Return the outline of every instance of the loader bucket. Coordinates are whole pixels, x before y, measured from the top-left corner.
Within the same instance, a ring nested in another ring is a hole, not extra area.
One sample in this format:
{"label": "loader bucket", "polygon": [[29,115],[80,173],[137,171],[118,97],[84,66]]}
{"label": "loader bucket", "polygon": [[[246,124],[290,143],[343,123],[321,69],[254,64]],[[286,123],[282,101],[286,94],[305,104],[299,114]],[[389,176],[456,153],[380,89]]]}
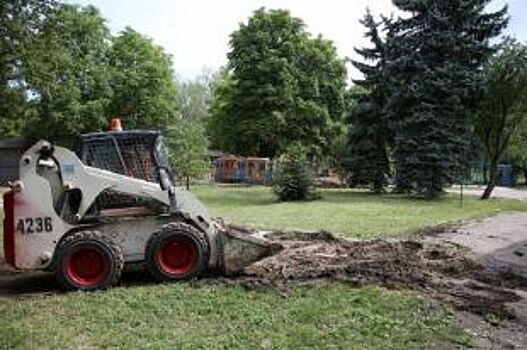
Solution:
{"label": "loader bucket", "polygon": [[281,244],[266,239],[261,232],[246,230],[246,229],[229,225],[222,232],[222,259],[221,264],[222,272],[227,275],[235,274],[240,272],[246,267],[266,257],[276,254],[283,248]]}

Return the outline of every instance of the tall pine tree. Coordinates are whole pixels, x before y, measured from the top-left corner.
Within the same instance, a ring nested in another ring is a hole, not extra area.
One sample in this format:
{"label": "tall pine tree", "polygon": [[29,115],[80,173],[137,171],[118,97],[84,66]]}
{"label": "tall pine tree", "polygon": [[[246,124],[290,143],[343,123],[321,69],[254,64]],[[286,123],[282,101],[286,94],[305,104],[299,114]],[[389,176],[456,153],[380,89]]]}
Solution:
{"label": "tall pine tree", "polygon": [[348,121],[351,125],[348,135],[347,152],[343,164],[349,174],[352,184],[369,184],[375,192],[381,192],[385,186],[390,172],[389,161],[387,151],[390,132],[383,114],[383,109],[386,99],[385,89],[383,85],[383,79],[385,61],[384,44],[380,36],[379,30],[380,24],[375,21],[369,10],[361,22],[367,29],[366,35],[374,46],[370,48],[354,49],[362,58],[363,62],[352,61],[353,65],[363,74],[363,79],[354,81],[356,88],[352,90],[352,96],[357,102],[348,117]]}
{"label": "tall pine tree", "polygon": [[394,0],[395,7],[408,14],[388,24],[386,77],[390,97],[385,107],[387,114],[395,126],[395,156],[398,185],[400,190],[412,190],[431,198],[439,196],[446,185],[453,183],[463,164],[470,133],[470,118],[482,85],[481,66],[495,50],[489,40],[497,36],[506,25],[506,7],[494,13],[485,13],[485,7],[491,0]]}

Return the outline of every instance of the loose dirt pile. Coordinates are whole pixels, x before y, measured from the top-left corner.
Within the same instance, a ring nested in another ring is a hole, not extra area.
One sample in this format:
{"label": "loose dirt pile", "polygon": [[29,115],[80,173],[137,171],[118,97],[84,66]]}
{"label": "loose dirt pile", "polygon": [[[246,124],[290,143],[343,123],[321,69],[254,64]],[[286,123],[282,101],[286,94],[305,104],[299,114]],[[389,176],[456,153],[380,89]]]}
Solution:
{"label": "loose dirt pile", "polygon": [[502,287],[500,281],[482,273],[482,269],[457,248],[411,240],[368,240],[352,241],[338,238],[327,232],[301,233],[287,233],[276,232],[266,234],[267,238],[283,245],[284,249],[277,254],[247,267],[242,275],[221,279],[224,283],[244,286],[250,288],[274,288],[286,294],[293,285],[302,284],[322,283],[329,280],[346,282],[356,286],[373,284],[392,289],[413,289],[452,304],[456,309],[470,312],[485,316],[490,314],[510,319],[515,317],[505,304],[520,299],[516,294]]}

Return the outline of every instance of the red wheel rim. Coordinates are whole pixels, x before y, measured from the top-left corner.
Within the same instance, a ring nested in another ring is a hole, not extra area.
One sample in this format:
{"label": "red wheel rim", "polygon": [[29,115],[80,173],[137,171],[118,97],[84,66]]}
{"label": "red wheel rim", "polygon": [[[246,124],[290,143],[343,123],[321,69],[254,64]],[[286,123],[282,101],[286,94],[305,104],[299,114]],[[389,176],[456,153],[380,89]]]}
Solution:
{"label": "red wheel rim", "polygon": [[188,239],[179,237],[177,238],[170,238],[164,241],[157,253],[156,259],[159,267],[166,274],[174,277],[183,276],[192,272],[197,264],[198,258],[198,252],[195,243]]}
{"label": "red wheel rim", "polygon": [[101,249],[97,247],[83,245],[85,246],[78,246],[69,256],[66,262],[66,272],[70,279],[81,287],[96,287],[107,278],[110,269],[109,268],[110,263],[108,255]]}

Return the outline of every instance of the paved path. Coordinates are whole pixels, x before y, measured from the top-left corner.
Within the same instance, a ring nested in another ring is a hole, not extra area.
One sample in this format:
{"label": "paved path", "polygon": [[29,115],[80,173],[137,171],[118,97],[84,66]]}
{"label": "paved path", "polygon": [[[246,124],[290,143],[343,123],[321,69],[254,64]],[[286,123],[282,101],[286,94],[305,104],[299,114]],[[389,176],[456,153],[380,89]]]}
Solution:
{"label": "paved path", "polygon": [[480,221],[468,223],[453,232],[440,235],[441,239],[461,245],[471,249],[471,253],[475,259],[488,269],[498,272],[512,272],[523,277],[527,278],[527,213],[501,213],[497,215]]}
{"label": "paved path", "polygon": [[[457,313],[455,317],[458,324],[468,332],[474,334],[474,339],[477,349],[527,349],[527,290],[525,289],[527,280],[527,213],[501,213],[495,216],[479,221],[470,222],[451,232],[441,234],[434,239],[450,242],[469,248],[469,254],[485,268],[492,273],[511,273],[520,277],[518,288],[513,289],[515,293],[521,297],[519,301],[507,304],[507,308],[517,316],[514,322],[504,321],[497,327],[472,314],[466,313]],[[525,200],[517,197],[518,193],[507,191],[498,191],[499,194],[507,193],[513,195],[516,199]]]}
{"label": "paved path", "polygon": [[[489,269],[495,270],[499,272],[512,272],[521,276],[527,278],[527,213],[501,213],[495,216],[480,221],[467,223],[453,233],[448,233],[441,235],[442,238],[469,248],[476,260]],[[527,202],[527,191],[502,187],[496,187],[490,197],[512,199]],[[464,194],[481,196],[485,187],[470,187],[464,189]],[[451,192],[459,192],[459,187],[451,189]]]}
{"label": "paved path", "polygon": [[[491,195],[491,198],[499,198],[514,199],[527,202],[527,190],[521,190],[512,188],[502,187],[495,187]],[[463,189],[464,194],[469,195],[480,196],[483,194],[485,187],[475,186],[470,186]],[[455,193],[459,193],[460,189],[458,185],[449,189],[449,192]]]}

